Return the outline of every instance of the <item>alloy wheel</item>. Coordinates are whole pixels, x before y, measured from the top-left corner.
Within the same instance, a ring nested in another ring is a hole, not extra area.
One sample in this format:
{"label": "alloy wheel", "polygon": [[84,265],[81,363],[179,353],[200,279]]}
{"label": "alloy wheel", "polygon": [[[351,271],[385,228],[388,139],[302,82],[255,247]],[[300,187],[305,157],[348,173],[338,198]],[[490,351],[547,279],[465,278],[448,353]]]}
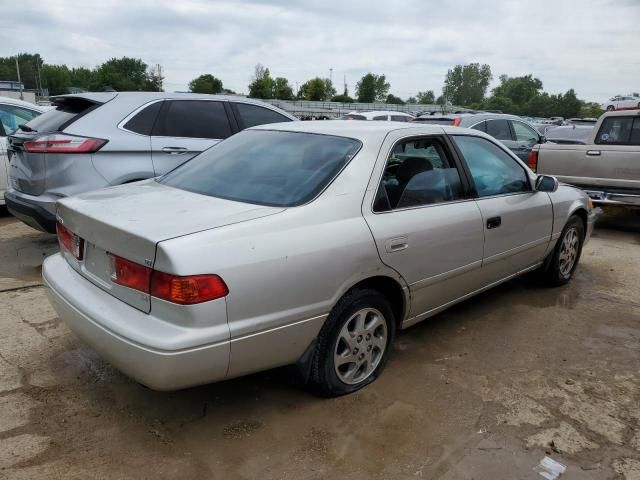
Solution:
{"label": "alloy wheel", "polygon": [[559,257],[559,269],[561,274],[566,278],[570,276],[578,256],[579,244],[579,235],[576,228],[571,228],[566,231],[562,241]]}

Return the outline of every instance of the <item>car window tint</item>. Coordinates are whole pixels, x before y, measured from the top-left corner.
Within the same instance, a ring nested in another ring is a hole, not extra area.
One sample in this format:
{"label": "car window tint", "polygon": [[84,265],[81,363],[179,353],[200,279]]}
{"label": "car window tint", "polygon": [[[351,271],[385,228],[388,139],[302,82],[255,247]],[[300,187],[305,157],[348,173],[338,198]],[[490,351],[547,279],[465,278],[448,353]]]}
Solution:
{"label": "car window tint", "polygon": [[159,112],[164,102],[160,101],[152,104],[144,108],[129,120],[124,126],[124,128],[133,132],[145,135],[150,135]]}
{"label": "car window tint", "polygon": [[362,144],[358,141],[350,138],[306,133],[263,130],[245,130],[214,146],[161,178],[159,182],[178,188],[210,196],[261,205],[288,207],[304,204],[316,197],[338,174],[357,152]]}
{"label": "car window tint", "polygon": [[512,124],[514,131],[516,140],[520,142],[524,142],[530,144],[534,144],[538,143],[539,139],[538,133],[532,128],[528,126],[521,122],[513,121]]}
{"label": "car window tint", "polygon": [[231,135],[230,125],[222,102],[201,100],[173,100],[166,102],[155,124],[153,131],[154,136],[184,137],[199,138],[224,139]]}
{"label": "car window tint", "polygon": [[604,119],[596,138],[595,142],[598,144],[628,144],[630,140],[630,136],[632,128],[633,121],[635,117],[626,117],[612,116]]}
{"label": "car window tint", "polygon": [[378,121],[387,121],[388,117],[387,115],[382,115],[384,116],[379,116],[373,117],[373,120]]}
{"label": "car window tint", "polygon": [[640,117],[636,117],[634,120],[631,133],[630,138],[629,144],[634,145],[640,145]]}
{"label": "car window tint", "polygon": [[462,187],[459,174],[453,163],[449,158],[442,143],[437,139],[425,138],[400,142],[394,148],[387,162],[383,176],[374,205],[374,211],[378,212],[446,202],[462,198]]}
{"label": "car window tint", "polygon": [[408,122],[410,119],[410,117],[408,117],[400,115],[391,115],[391,121]]}
{"label": "car window tint", "polygon": [[529,191],[530,187],[527,175],[524,168],[514,159],[499,147],[487,139],[473,136],[457,136],[453,137],[467,164],[476,187],[476,191],[480,197]]}
{"label": "car window tint", "polygon": [[69,125],[82,115],[86,114],[91,108],[97,108],[102,104],[80,97],[60,97],[54,100],[56,108],[43,113],[27,123],[27,126],[36,131],[41,133],[59,131]]}
{"label": "car window tint", "polygon": [[343,120],[366,120],[366,117],[362,115],[351,114],[347,114],[342,117]]}
{"label": "car window tint", "polygon": [[0,121],[4,130],[4,134],[7,135],[13,133],[21,125],[25,124],[34,118],[40,115],[40,112],[23,108],[18,106],[2,104],[0,107]]}
{"label": "car window tint", "polygon": [[235,103],[236,107],[245,129],[257,125],[291,121],[292,120],[279,113],[269,109],[255,105],[240,103]]}
{"label": "car window tint", "polygon": [[471,127],[473,129],[478,130],[484,132],[486,132],[486,122],[483,121]]}
{"label": "car window tint", "polygon": [[510,131],[509,121],[500,119],[498,120],[490,120],[486,122],[486,133],[499,140],[512,140],[511,129]]}

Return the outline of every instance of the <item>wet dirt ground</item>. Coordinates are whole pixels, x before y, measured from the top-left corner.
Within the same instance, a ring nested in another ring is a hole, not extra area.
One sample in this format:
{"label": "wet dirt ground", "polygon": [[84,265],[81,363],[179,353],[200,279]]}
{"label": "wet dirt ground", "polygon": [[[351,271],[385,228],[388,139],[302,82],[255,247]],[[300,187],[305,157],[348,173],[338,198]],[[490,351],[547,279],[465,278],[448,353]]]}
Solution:
{"label": "wet dirt ground", "polygon": [[119,373],[73,335],[49,307],[38,273],[43,257],[58,250],[54,237],[36,232],[0,212],[0,479],[118,479],[122,478],[239,479],[542,479],[535,469],[545,454],[568,467],[561,479],[640,479],[640,217],[602,220],[584,253],[577,275],[569,285],[555,289],[542,288],[529,278],[517,279],[455,307],[398,335],[393,357],[380,380],[354,395],[330,400],[314,398],[297,383],[290,369],[280,369],[217,384],[171,393],[152,392]]}

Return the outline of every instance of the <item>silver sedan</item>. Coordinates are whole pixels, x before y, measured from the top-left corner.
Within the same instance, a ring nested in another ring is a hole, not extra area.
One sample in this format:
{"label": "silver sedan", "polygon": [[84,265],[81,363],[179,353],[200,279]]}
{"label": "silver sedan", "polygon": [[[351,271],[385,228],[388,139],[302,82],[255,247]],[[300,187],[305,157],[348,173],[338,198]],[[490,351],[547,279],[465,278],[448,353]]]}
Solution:
{"label": "silver sedan", "polygon": [[596,216],[585,193],[546,176],[537,176],[509,150],[483,132],[455,127],[375,122],[326,121],[275,124],[251,128],[216,145],[163,177],[67,198],[58,203],[57,230],[62,252],[46,259],[42,273],[54,308],[76,333],[122,371],[153,389],[168,390],[217,381],[287,364],[297,364],[314,390],[325,397],[350,393],[372,382],[381,372],[391,352],[396,331],[426,319],[456,303],[521,274],[536,270],[549,285],[562,285],[571,279]]}

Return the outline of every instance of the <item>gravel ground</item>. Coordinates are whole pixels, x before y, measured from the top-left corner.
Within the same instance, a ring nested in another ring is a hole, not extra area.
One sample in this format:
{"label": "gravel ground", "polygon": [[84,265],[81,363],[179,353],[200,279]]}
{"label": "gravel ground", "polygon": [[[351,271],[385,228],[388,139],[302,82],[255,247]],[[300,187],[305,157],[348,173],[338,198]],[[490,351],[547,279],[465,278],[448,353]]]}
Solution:
{"label": "gravel ground", "polygon": [[557,289],[544,289],[528,278],[517,279],[451,309],[398,335],[393,356],[380,380],[354,395],[330,400],[315,399],[296,383],[290,369],[284,368],[226,382],[172,393],[151,392],[118,372],[72,334],[49,307],[40,278],[41,258],[58,250],[55,238],[33,230],[0,213],[0,479],[98,478],[318,479],[331,477],[345,479],[542,479],[535,468],[546,454],[567,467],[564,479],[640,479],[640,217],[610,217],[600,222],[571,284]]}

